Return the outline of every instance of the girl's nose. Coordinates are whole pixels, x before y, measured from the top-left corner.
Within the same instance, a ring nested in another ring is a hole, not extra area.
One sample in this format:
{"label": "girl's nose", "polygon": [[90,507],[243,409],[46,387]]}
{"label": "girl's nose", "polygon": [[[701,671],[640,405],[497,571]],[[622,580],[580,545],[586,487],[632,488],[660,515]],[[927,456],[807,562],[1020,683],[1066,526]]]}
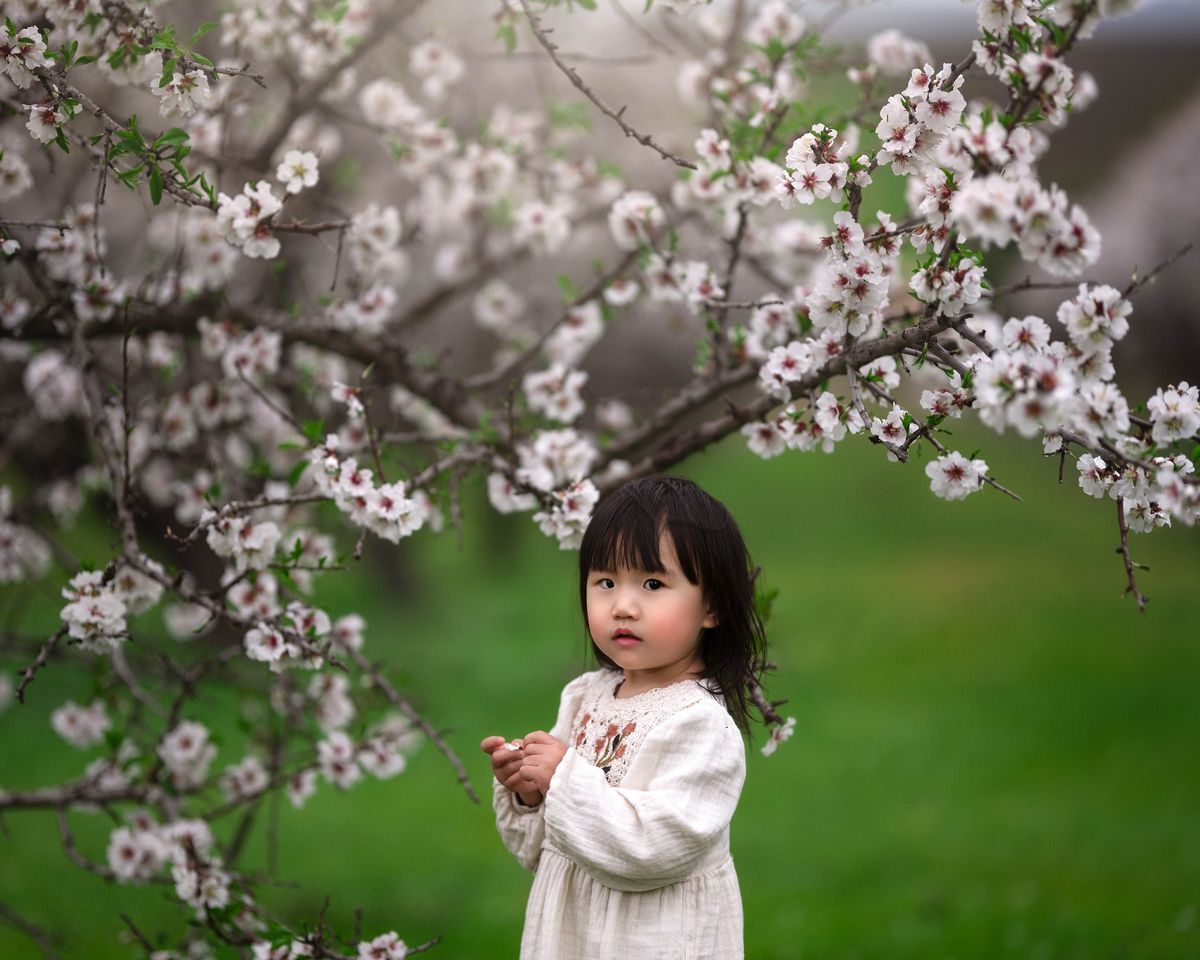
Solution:
{"label": "girl's nose", "polygon": [[635,618],[637,614],[637,607],[633,596],[629,591],[621,590],[617,590],[614,595],[612,612],[614,617],[620,619]]}

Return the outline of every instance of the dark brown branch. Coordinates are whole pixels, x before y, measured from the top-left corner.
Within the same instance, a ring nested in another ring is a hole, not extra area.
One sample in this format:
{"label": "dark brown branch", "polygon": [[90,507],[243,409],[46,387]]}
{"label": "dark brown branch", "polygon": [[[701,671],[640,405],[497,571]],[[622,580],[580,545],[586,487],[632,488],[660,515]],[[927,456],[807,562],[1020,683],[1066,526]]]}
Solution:
{"label": "dark brown branch", "polygon": [[50,637],[44,642],[34,662],[22,671],[22,678],[15,692],[16,698],[20,704],[24,704],[24,691],[32,681],[38,670],[44,666],[51,652],[59,641],[66,635],[68,630],[67,626],[63,625]]}
{"label": "dark brown branch", "polygon": [[1140,566],[1131,559],[1128,546],[1128,530],[1126,522],[1123,497],[1117,497],[1116,504],[1120,540],[1120,544],[1116,551],[1121,555],[1128,581],[1125,593],[1133,595],[1140,612],[1145,612],[1146,605],[1148,600],[1139,590],[1136,583],[1134,570],[1135,566]]}

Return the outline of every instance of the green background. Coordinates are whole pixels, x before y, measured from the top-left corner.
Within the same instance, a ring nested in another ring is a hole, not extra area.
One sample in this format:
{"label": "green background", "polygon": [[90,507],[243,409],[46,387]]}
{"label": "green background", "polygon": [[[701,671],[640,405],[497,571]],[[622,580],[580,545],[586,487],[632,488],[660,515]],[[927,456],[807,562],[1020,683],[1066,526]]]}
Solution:
{"label": "green background", "polygon": [[[955,504],[930,495],[922,461],[888,464],[881,449],[850,439],[833,455],[791,453],[763,463],[734,438],[680,467],[730,506],[778,598],[768,631],[778,669],[768,689],[797,720],[796,736],[770,758],[760,756],[761,730],[748,750],[748,779],[731,835],[745,906],[748,958],[923,958],[1200,958],[1200,765],[1196,764],[1200,716],[1200,566],[1196,531],[1175,529],[1131,537],[1135,558],[1153,567],[1139,582],[1152,601],[1145,615],[1125,596],[1114,504],[1083,496],[1068,462],[1066,483],[1057,486],[1057,458],[1041,458],[1037,443],[967,433],[952,444],[967,453],[981,445],[993,475],[1026,498],[1018,504],[990,489]],[[517,736],[552,722],[561,685],[585,667],[572,562],[524,516],[495,516],[477,487],[466,490],[462,548],[452,531],[372,548],[352,572],[326,575],[315,597],[335,617],[357,609],[368,621],[366,653],[389,662],[391,675],[462,756],[486,802],[490,774],[477,742],[487,734]],[[440,935],[433,957],[515,958],[529,880],[495,834],[490,805],[469,802],[441,754],[425,743],[396,780],[365,782],[344,795],[325,784],[301,812],[282,804],[278,877],[286,884],[263,894],[284,917],[314,917],[330,893],[329,918],[347,934],[360,907],[365,937],[393,928],[412,945]],[[68,863],[51,814],[16,812],[5,817],[0,835],[0,900],[57,932],[66,958],[139,956],[118,915],[127,911],[146,930],[183,928],[169,889],[114,887]],[[25,704],[0,714],[0,786],[17,790],[77,775],[100,748],[81,754],[50,732],[48,715],[64,698],[91,696],[76,653],[38,675]],[[237,715],[251,709],[230,696],[207,696],[185,715],[210,721],[222,741],[215,770],[242,757]],[[101,861],[110,826],[104,815],[73,814],[80,849]],[[75,550],[101,563],[111,534],[95,521],[72,534]],[[0,958],[39,957],[29,938],[0,923]],[[33,605],[42,627],[52,628],[58,583],[50,583]],[[244,869],[265,866],[264,818],[260,818]],[[0,592],[6,610],[18,597],[10,587]]]}

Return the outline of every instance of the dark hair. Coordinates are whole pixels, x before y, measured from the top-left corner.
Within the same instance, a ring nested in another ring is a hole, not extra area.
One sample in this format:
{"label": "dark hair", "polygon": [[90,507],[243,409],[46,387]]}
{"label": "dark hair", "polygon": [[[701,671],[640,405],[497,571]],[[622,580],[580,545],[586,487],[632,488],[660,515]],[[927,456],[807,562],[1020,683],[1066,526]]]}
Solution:
{"label": "dark hair", "polygon": [[[737,525],[725,507],[690,480],[671,476],[656,476],[627,481],[599,503],[583,535],[579,555],[580,602],[586,625],[588,572],[632,568],[658,572],[664,569],[658,550],[663,531],[670,536],[684,576],[701,589],[717,620],[717,626],[702,630],[700,648],[704,666],[702,675],[723,698],[728,711],[741,730],[749,732],[748,686],[759,681],[766,653],[764,630],[754,602],[753,576],[749,554]],[[591,641],[591,648],[598,661],[612,669],[618,666]]]}

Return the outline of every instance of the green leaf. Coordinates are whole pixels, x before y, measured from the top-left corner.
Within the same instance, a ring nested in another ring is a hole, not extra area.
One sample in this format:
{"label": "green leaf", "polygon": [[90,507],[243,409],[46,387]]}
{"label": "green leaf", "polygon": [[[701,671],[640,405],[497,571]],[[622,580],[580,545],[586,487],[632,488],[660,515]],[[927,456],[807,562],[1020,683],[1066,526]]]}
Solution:
{"label": "green leaf", "polygon": [[289,473],[288,478],[288,482],[291,487],[295,488],[299,482],[307,466],[307,461],[302,460],[295,465]]}
{"label": "green leaf", "polygon": [[325,433],[325,425],[323,419],[306,420],[302,425],[305,436],[315,445],[319,443],[324,439]]}
{"label": "green leaf", "polygon": [[178,127],[174,127],[161,134],[154,142],[151,149],[155,149],[172,144],[181,144],[188,141],[189,135],[187,131]]}
{"label": "green leaf", "polygon": [[203,37],[208,33],[220,25],[216,22],[205,22],[200,25],[190,38],[188,46],[193,46]]}
{"label": "green leaf", "polygon": [[152,203],[157,206],[161,202],[163,190],[163,182],[161,170],[157,164],[150,164],[149,186]]}
{"label": "green leaf", "polygon": [[495,37],[503,41],[505,48],[505,52],[510,55],[514,52],[517,44],[517,38],[515,25],[511,23],[502,23],[497,28]]}
{"label": "green leaf", "polygon": [[74,62],[74,66],[78,67],[95,62],[98,58],[94,55],[86,55],[79,58]]}
{"label": "green leaf", "polygon": [[214,65],[212,61],[206,57],[198,53],[192,52],[189,58],[196,63],[207,67],[212,68]]}
{"label": "green leaf", "polygon": [[561,274],[556,277],[556,281],[560,289],[564,302],[569,303],[575,300],[578,295],[574,284],[569,275],[565,274]]}

